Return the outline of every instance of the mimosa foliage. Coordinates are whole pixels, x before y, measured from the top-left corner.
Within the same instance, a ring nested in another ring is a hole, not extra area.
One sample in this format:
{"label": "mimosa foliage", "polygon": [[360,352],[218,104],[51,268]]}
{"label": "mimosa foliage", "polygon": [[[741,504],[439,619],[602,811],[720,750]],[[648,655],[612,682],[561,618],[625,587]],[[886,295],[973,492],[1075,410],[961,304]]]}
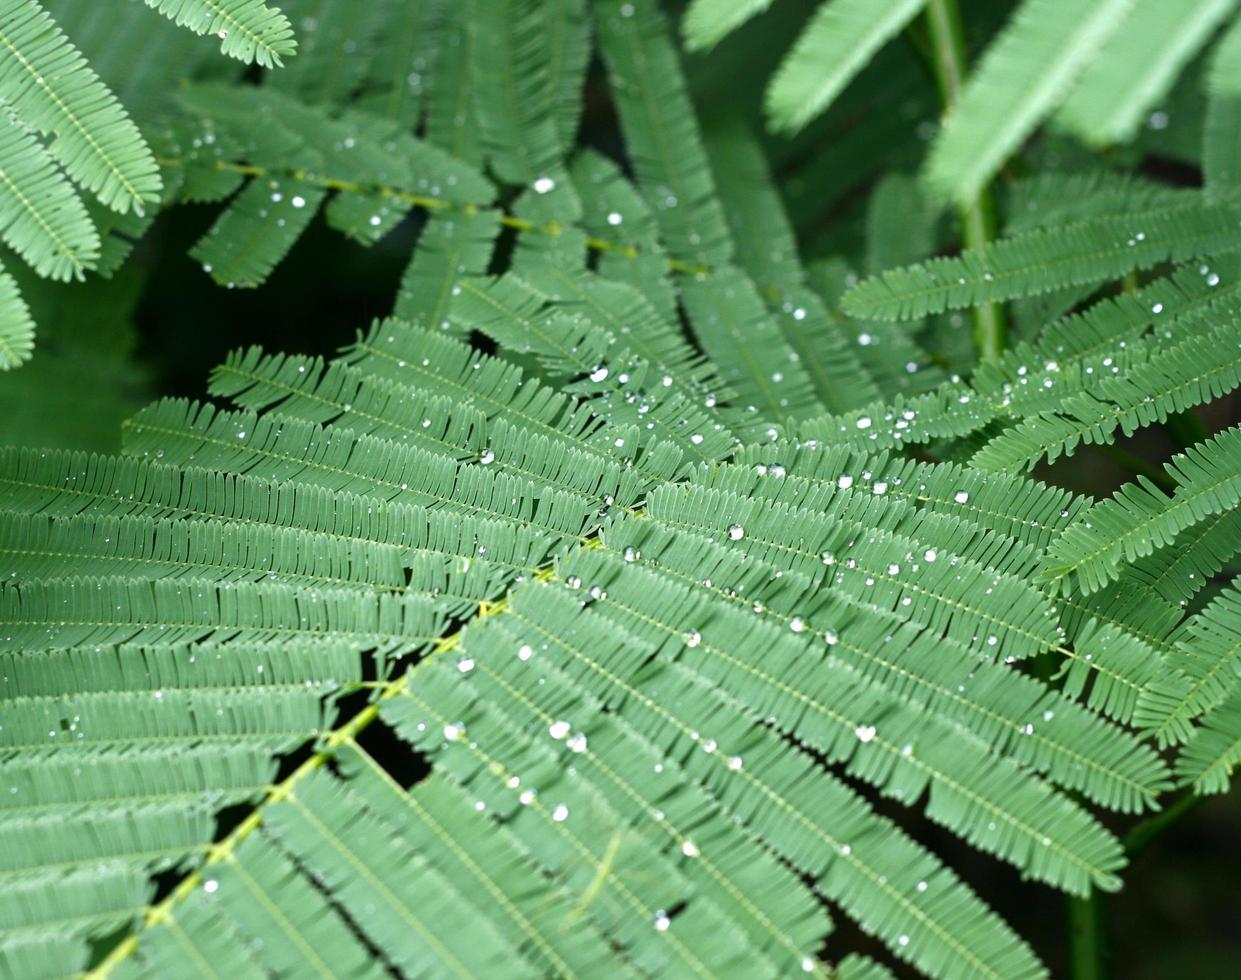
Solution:
{"label": "mimosa foliage", "polygon": [[[1196,597],[1241,550],[1241,428],[1197,433],[1161,468],[1096,501],[1027,471],[1217,401],[1241,382],[1241,206],[1233,158],[1241,107],[1232,1],[1026,0],[997,32],[930,147],[921,182],[895,174],[874,187],[859,240],[808,238],[796,187],[820,166],[761,136],[742,111],[699,116],[678,50],[676,26],[654,0],[346,0],[145,2],[263,73],[243,77],[139,5],[0,0],[0,233],[37,276],[60,280],[117,271],[159,207],[213,203],[215,220],[189,254],[222,287],[259,288],[316,219],[360,243],[409,253],[390,311],[330,359],[244,348],[213,371],[206,401],[164,398],[126,416],[120,455],[12,445],[0,454],[0,976],[520,976],[883,977],[889,969],[835,939],[831,917],[851,918],[892,957],[931,977],[1044,977],[1036,953],[919,834],[916,813],[1022,876],[1077,897],[1121,887],[1127,856],[1117,830],[1180,793],[1224,791],[1241,756],[1241,597],[1236,584]],[[1218,30],[1203,107],[1205,191],[1119,177],[1081,148],[1065,172],[1033,164],[1001,209],[1007,232],[985,248],[957,250],[938,205],[970,200],[1045,119],[1095,145],[1128,140]],[[920,44],[922,3],[824,0],[774,76],[764,104],[775,128],[794,130],[908,79],[902,68],[851,81],[905,29]],[[681,21],[691,49],[728,45],[761,27],[766,4],[693,0]],[[986,363],[961,344],[958,312],[1008,303],[1013,342]],[[33,320],[12,276],[0,270],[0,358],[10,367],[30,356]],[[624,160],[577,145],[585,89],[619,119]],[[60,325],[48,359],[86,357]],[[114,95],[52,19],[54,13],[120,95]]]}

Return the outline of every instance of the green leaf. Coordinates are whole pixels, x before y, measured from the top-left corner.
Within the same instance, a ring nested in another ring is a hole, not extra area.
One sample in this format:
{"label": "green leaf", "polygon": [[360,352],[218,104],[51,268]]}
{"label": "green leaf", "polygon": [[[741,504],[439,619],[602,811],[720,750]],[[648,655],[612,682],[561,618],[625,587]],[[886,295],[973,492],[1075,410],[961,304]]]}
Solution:
{"label": "green leaf", "polygon": [[1056,121],[1094,145],[1107,145],[1132,139],[1151,108],[1166,95],[1183,66],[1209,38],[1214,30],[1237,8],[1236,0],[1189,0],[1171,5],[1160,0],[1135,0],[1131,10],[1085,70],[1056,115]]}
{"label": "green leaf", "polygon": [[822,112],[880,48],[916,16],[925,4],[925,0],[890,0],[878,11],[870,0],[824,0],[781,64],[768,87],[765,100],[765,111],[771,128],[789,134],[801,129]]}
{"label": "green leaf", "polygon": [[753,17],[765,11],[771,5],[771,0],[693,0],[683,17],[682,30],[687,50],[696,51],[710,48]]}
{"label": "green leaf", "polygon": [[0,264],[0,369],[8,370],[16,367],[30,359],[34,346],[35,325],[28,308],[20,293],[16,281]]}
{"label": "green leaf", "polygon": [[157,201],[161,185],[158,168],[149,147],[128,115],[52,20],[34,0],[2,0],[0,10],[0,95],[24,125],[35,131],[56,137],[46,147],[71,178],[96,195],[103,204],[122,213],[131,209],[141,212],[145,204]]}
{"label": "green leaf", "polygon": [[1144,477],[1121,488],[1113,497],[1094,505],[1054,541],[1048,550],[1044,576],[1056,589],[1066,590],[1071,583],[1085,592],[1093,592],[1120,576],[1122,566],[1171,543],[1179,532],[1234,507],[1241,498],[1241,475],[1230,464],[1241,450],[1241,429],[1231,428],[1173,458],[1164,468],[1176,487],[1170,496]]}
{"label": "green leaf", "polygon": [[935,140],[925,166],[926,183],[938,197],[959,202],[971,201],[1007,158],[1064,97],[1073,83],[1123,25],[1135,0],[1101,0],[1083,11],[1076,0],[1025,0],[996,39],[989,46]]}
{"label": "green leaf", "polygon": [[63,280],[83,278],[85,270],[93,267],[99,256],[99,237],[84,206],[44,149],[16,120],[6,113],[0,113],[0,236],[41,276]]}
{"label": "green leaf", "polygon": [[928,314],[1021,297],[1073,285],[1099,283],[1166,261],[1176,261],[1241,248],[1241,236],[1237,231],[1241,208],[1233,201],[1209,205],[1197,191],[1162,191],[1152,194],[1137,188],[1122,211],[1077,220],[991,242],[985,251],[966,250],[958,257],[936,259],[872,276],[848,291],[843,300],[845,311],[855,316],[889,320],[918,318]]}
{"label": "green leaf", "polygon": [[221,51],[226,55],[248,63],[257,63],[266,68],[283,65],[282,58],[292,56],[297,48],[288,19],[278,8],[268,6],[261,0],[145,0],[146,4],[170,19],[200,35],[216,35],[222,42]]}

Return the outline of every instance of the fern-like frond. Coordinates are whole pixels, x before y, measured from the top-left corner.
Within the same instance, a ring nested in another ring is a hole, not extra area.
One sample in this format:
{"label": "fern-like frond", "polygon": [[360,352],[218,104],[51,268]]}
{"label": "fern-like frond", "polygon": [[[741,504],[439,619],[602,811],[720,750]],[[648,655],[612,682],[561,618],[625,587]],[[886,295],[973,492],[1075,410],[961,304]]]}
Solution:
{"label": "fern-like frond", "polygon": [[180,25],[188,28],[198,35],[214,35],[222,41],[221,50],[225,55],[269,68],[283,65],[282,58],[293,55],[297,47],[289,21],[278,7],[270,7],[261,0],[145,0],[146,4]]}
{"label": "fern-like frond", "polygon": [[1202,165],[1205,188],[1209,195],[1220,197],[1241,186],[1241,20],[1230,26],[1212,53],[1206,77],[1207,106],[1202,138]]}
{"label": "fern-like frond", "polygon": [[[621,520],[606,527],[603,535],[606,548],[639,561],[656,562],[670,574],[677,568],[695,568],[712,583],[729,582],[729,586],[707,586],[735,609],[759,608],[767,620],[796,629],[825,632],[835,656],[905,699],[927,705],[988,741],[997,752],[1015,757],[1062,784],[1072,786],[1105,805],[1127,809],[1145,807],[1159,789],[1167,786],[1165,769],[1148,749],[1137,747],[1119,731],[1104,735],[1091,715],[1061,698],[1049,698],[1015,672],[979,668],[988,656],[901,622],[900,617],[838,595],[819,592],[814,577],[775,568],[701,538],[679,535],[646,521]],[[1099,740],[1111,746],[1096,759],[1085,760],[1075,748],[1075,734],[1093,727]],[[695,584],[694,577],[680,572],[676,577]]]}
{"label": "fern-like frond", "polygon": [[477,120],[475,62],[472,52],[473,34],[468,25],[468,16],[474,5],[468,3],[435,4],[429,30],[435,39],[428,91],[425,136],[429,142],[446,150],[454,157],[475,166],[481,165],[483,158],[483,145],[480,127]]}
{"label": "fern-like frond", "polygon": [[401,0],[389,0],[383,5],[384,29],[374,37],[365,75],[355,103],[362,112],[387,120],[400,123],[411,131],[422,118],[428,70],[437,39],[433,24],[437,12],[435,3],[406,3]]}
{"label": "fern-like frond", "polygon": [[677,319],[675,290],[670,278],[671,270],[660,241],[658,229],[648,203],[614,162],[592,150],[586,149],[578,154],[570,164],[570,173],[583,208],[582,227],[598,241],[606,241],[620,230],[630,247],[601,249],[598,256],[598,272],[610,279],[634,285],[667,323]]}
{"label": "fern-like frond", "polygon": [[[841,298],[847,290],[857,283],[858,276],[845,261],[839,258],[830,258],[811,267],[810,273],[812,285],[837,322],[839,328],[856,346],[857,356],[868,374],[873,377],[880,393],[886,397],[920,394],[945,382],[947,377],[914,335],[922,327],[922,323],[898,324],[873,320],[861,320],[848,316],[841,308]],[[909,242],[915,242],[920,234],[916,228],[908,231],[906,237]],[[906,216],[901,218],[903,226],[907,220]]]}
{"label": "fern-like frond", "polygon": [[478,87],[477,113],[493,168],[507,182],[529,186],[541,178],[553,181],[561,169],[559,162],[574,134],[580,90],[588,49],[584,0],[502,0],[472,4],[470,26]]}
{"label": "fern-like frond", "polygon": [[618,0],[596,0],[596,26],[601,54],[606,65],[634,169],[672,257],[695,266],[708,266],[727,260],[733,251],[723,211],[715,195],[713,180],[699,135],[697,124],[663,14],[651,0],[623,3]]}
{"label": "fern-like frond", "polygon": [[[742,883],[747,856],[764,864],[771,859],[752,849],[749,836],[728,818],[750,813],[762,801],[775,805],[763,825],[776,850],[822,881],[821,887],[851,904],[849,883],[857,876],[882,875],[891,882],[869,907],[849,904],[851,913],[882,922],[888,911],[902,919],[914,905],[920,909],[918,932],[905,934],[880,926],[880,934],[899,954],[925,966],[953,961],[963,955],[950,924],[972,922],[980,942],[970,961],[982,975],[1032,969],[1028,956],[999,923],[982,916],[974,898],[919,848],[870,812],[839,782],[817,779],[812,794],[805,759],[770,734],[734,734],[725,720],[730,701],[678,663],[645,666],[630,650],[642,641],[626,631],[612,613],[587,613],[592,635],[609,636],[606,645],[582,644],[580,631],[570,625],[576,603],[564,591],[535,588],[516,595],[511,610],[488,630],[467,633],[463,647],[473,662],[472,685],[491,694],[527,730],[540,730],[567,713],[561,704],[571,682],[619,709],[618,717],[584,723],[568,740],[581,776],[611,798],[641,797],[650,801],[637,813],[635,830],[654,834],[653,844],[676,848],[693,859],[683,864],[686,873],[705,890],[697,901],[712,900],[781,961],[799,966],[815,919],[796,911],[805,898],[796,884],[762,899]],[[668,766],[666,779],[678,779],[675,798],[665,790],[657,799],[640,774],[653,759],[682,743],[688,750],[681,765]],[[494,728],[476,707],[464,727],[486,752],[512,756],[511,728]],[[403,732],[430,746],[435,741],[415,735],[413,722],[431,699],[415,680],[411,685],[418,708],[399,702],[392,707]],[[819,819],[813,799],[829,799],[843,821],[832,826]],[[541,673],[535,674],[512,650],[529,643]],[[653,744],[635,736],[655,722],[661,734]],[[926,896],[933,883],[944,902],[937,910]],[[775,929],[777,921],[798,922],[789,935]],[[595,608],[605,611],[612,599],[604,597]],[[719,800],[708,804],[703,789]]]}
{"label": "fern-like frond", "polygon": [[1234,588],[1222,593],[1198,614],[1190,619],[1176,634],[1177,649],[1168,662],[1183,682],[1174,699],[1166,699],[1157,706],[1156,722],[1149,727],[1161,744],[1186,741],[1193,731],[1191,723],[1199,716],[1218,707],[1237,689],[1241,663],[1241,594]]}
{"label": "fern-like frond", "polygon": [[421,232],[416,250],[402,276],[393,312],[399,317],[443,329],[450,325],[447,315],[453,289],[458,277],[483,275],[486,271],[500,230],[499,215],[495,210],[481,209],[470,213],[432,214]]}
{"label": "fern-like frond", "polygon": [[0,237],[40,275],[61,280],[81,279],[87,269],[93,267],[99,255],[99,237],[84,206],[40,143],[9,113],[0,111]]}
{"label": "fern-like frond", "polygon": [[824,0],[783,61],[770,83],[765,100],[766,115],[772,128],[784,132],[796,132],[824,111],[835,97],[883,45],[917,15],[925,4],[925,0],[892,0],[878,9],[867,0]]}
{"label": "fern-like frond", "polygon": [[1134,135],[1151,108],[1166,95],[1185,63],[1190,60],[1227,16],[1236,9],[1236,0],[1191,0],[1173,5],[1156,0],[1135,0],[1131,10],[1084,71],[1056,115],[1056,122],[1095,145],[1107,145],[1128,140]]}
{"label": "fern-like frond", "polygon": [[966,251],[958,257],[933,259],[925,263],[888,271],[863,281],[844,295],[844,307],[852,315],[882,319],[905,319],[1029,295],[1076,284],[1100,283],[1164,261],[1176,261],[1228,251],[1241,245],[1236,229],[1240,213],[1235,203],[1210,205],[1196,192],[1161,192],[1152,200],[1131,199],[1129,209],[991,242],[985,252]]}
{"label": "fern-like frond", "polygon": [[766,10],[771,5],[771,0],[693,0],[683,16],[682,31],[687,49],[693,51],[711,48],[726,36],[750,19]]}
{"label": "fern-like frond", "polygon": [[1118,429],[1127,437],[1141,427],[1166,420],[1168,415],[1221,396],[1241,383],[1241,325],[1228,324],[1209,332],[1194,333],[1180,343],[1167,348],[1122,374],[1103,377],[1090,392],[1072,393],[1054,408],[1025,419],[1017,426],[995,437],[972,457],[971,465],[990,472],[1033,467],[1045,455],[1050,463],[1063,453],[1070,456],[1079,444],[1112,443]]}
{"label": "fern-like frond", "polygon": [[757,140],[735,119],[717,121],[706,128],[705,137],[714,177],[736,247],[739,264],[753,279],[775,320],[796,364],[802,368],[812,384],[817,404],[838,411],[861,405],[879,396],[844,331],[822,299],[807,287],[807,277],[799,258],[793,231]]}
{"label": "fern-like frond", "polygon": [[1241,690],[1234,689],[1228,699],[1208,713],[1177,759],[1177,774],[1199,793],[1221,793],[1229,788],[1232,772],[1241,761]]}
{"label": "fern-like frond", "polygon": [[343,107],[363,81],[367,68],[366,59],[353,56],[356,51],[371,49],[378,33],[391,19],[392,11],[384,1],[366,2],[355,0],[286,0],[284,5],[296,34],[297,56],[278,70],[270,71],[264,78],[264,89],[279,90],[304,103],[328,107]]}
{"label": "fern-like frond", "polygon": [[1125,577],[1128,582],[1145,587],[1167,602],[1180,603],[1188,601],[1208,584],[1241,549],[1241,512],[1222,512],[1213,518],[1187,529],[1179,535],[1170,548],[1139,560],[1127,571]]}
{"label": "fern-like frond", "polygon": [[877,402],[860,409],[837,415],[827,415],[807,420],[797,428],[801,438],[832,446],[849,446],[861,451],[878,452],[940,439],[965,436],[980,429],[995,417],[995,409],[961,383],[946,383],[935,390],[921,395],[897,396],[891,403]]}
{"label": "fern-like frond", "polygon": [[780,481],[790,477],[828,489],[887,497],[891,501],[903,501],[1011,539],[1041,550],[1088,505],[1088,500],[1028,478],[1001,474],[983,474],[962,465],[920,463],[887,453],[874,454],[805,442],[779,442],[767,445],[742,447],[732,458],[734,464],[753,467],[757,476],[770,475]]}
{"label": "fern-like frond", "polygon": [[228,287],[254,288],[262,284],[312,221],[327,195],[323,188],[298,180],[257,180],[251,182],[230,204],[203,239],[198,242],[190,252],[191,257],[200,262],[204,271]]}
{"label": "fern-like frond", "polygon": [[1171,543],[1179,532],[1210,517],[1233,508],[1241,498],[1241,476],[1233,464],[1241,452],[1241,430],[1234,427],[1184,451],[1164,467],[1176,487],[1170,496],[1144,477],[1121,488],[1114,497],[1094,505],[1050,545],[1045,563],[1045,577],[1055,588],[1065,590],[1072,584],[1084,592],[1094,592],[1119,576],[1122,566]]}
{"label": "fern-like frond", "polygon": [[329,728],[336,714],[324,698],[363,679],[359,647],[338,639],[298,640],[285,636],[273,643],[233,640],[220,644],[91,645],[88,649],[47,649],[37,639],[18,652],[9,643],[2,654],[5,719],[0,744],[8,791],[0,805],[0,837],[5,841],[0,877],[4,882],[6,940],[0,955],[0,968],[15,975],[46,975],[47,964],[33,961],[40,954],[71,973],[88,966],[91,937],[135,921],[151,897],[147,875],[200,860],[211,844],[217,807],[256,801],[276,774],[274,756]]}
{"label": "fern-like frond", "polygon": [[597,504],[583,494],[549,489],[536,495],[526,479],[487,470],[486,453],[473,463],[459,463],[453,455],[333,428],[325,428],[277,413],[221,412],[211,406],[168,399],[143,410],[126,424],[127,451],[165,459],[281,480],[295,478],[335,491],[354,492],[386,500],[444,506],[481,517],[504,516],[521,519],[555,535],[579,535]]}
{"label": "fern-like frond", "polygon": [[5,0],[0,5],[0,95],[26,127],[54,137],[48,145],[48,151],[63,166],[68,175],[98,197],[105,205],[119,211],[142,211],[145,204],[157,201],[161,185],[159,171],[148,144],[119,103],[35,0]]}
{"label": "fern-like frond", "polygon": [[1025,0],[989,47],[935,140],[925,166],[926,181],[938,196],[964,202],[971,199],[1032,130],[1054,109],[1076,79],[1123,25],[1135,0],[1101,0],[1084,10],[1073,0]]}
{"label": "fern-like frond", "polygon": [[9,587],[0,594],[0,621],[6,626],[12,647],[43,645],[63,649],[84,645],[130,642],[185,642],[230,637],[264,640],[334,637],[386,648],[420,647],[436,638],[439,619],[436,602],[424,595],[396,596],[347,590],[323,590],[314,597],[284,583],[156,580],[117,576],[97,579],[73,578],[43,580]]}
{"label": "fern-like frond", "polygon": [[[680,447],[687,459],[703,461],[720,457],[731,448],[734,436],[710,415],[710,403],[700,407],[678,393],[664,394],[671,386],[671,365],[649,363],[626,346],[623,335],[617,337],[579,312],[560,310],[518,277],[511,274],[495,280],[464,280],[453,308],[454,316],[463,323],[492,337],[506,349],[533,354],[552,381],[577,381],[568,389],[583,394],[598,393],[591,403],[596,412],[614,423],[640,426]],[[684,344],[663,351],[681,361]],[[614,448],[631,452],[635,447],[623,441]]]}
{"label": "fern-like frond", "polygon": [[0,369],[9,370],[18,366],[29,359],[34,348],[35,325],[17,284],[9,272],[0,263]]}
{"label": "fern-like frond", "polygon": [[813,385],[796,352],[788,345],[751,280],[736,267],[728,266],[715,269],[707,280],[685,282],[682,287],[683,302],[700,342],[712,351],[723,378],[737,393],[737,400],[746,411],[759,414],[760,419],[784,422],[819,414],[823,407],[816,397]]}
{"label": "fern-like frond", "polygon": [[241,159],[225,160],[218,151],[204,156],[190,170],[197,196],[226,194],[240,182],[237,175],[253,175],[249,184],[237,195],[191,252],[219,284],[257,287],[303,233],[330,192],[339,192],[328,208],[329,223],[362,241],[374,241],[390,230],[414,205],[449,211],[428,235],[428,254],[407,275],[406,291],[419,290],[418,306],[398,302],[407,313],[442,310],[444,295],[454,278],[448,273],[462,263],[485,263],[491,243],[485,236],[492,215],[473,206],[490,202],[495,189],[480,173],[431,144],[411,137],[393,123],[352,112],[335,117],[273,90],[202,85],[182,93],[179,100],[211,123],[213,143],[218,138]]}

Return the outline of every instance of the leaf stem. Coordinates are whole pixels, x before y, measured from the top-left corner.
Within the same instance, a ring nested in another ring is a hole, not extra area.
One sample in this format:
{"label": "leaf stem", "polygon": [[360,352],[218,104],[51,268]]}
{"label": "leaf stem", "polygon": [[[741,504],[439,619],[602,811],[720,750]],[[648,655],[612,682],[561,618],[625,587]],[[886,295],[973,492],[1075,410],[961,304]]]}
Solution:
{"label": "leaf stem", "polygon": [[1103,897],[1097,890],[1093,890],[1086,898],[1071,896],[1067,899],[1067,913],[1069,937],[1069,976],[1075,980],[1102,980],[1106,975],[1103,959],[1104,946],[1103,925]]}
{"label": "leaf stem", "polygon": [[[1069,976],[1075,980],[1103,980],[1107,975],[1105,964],[1105,897],[1097,891],[1092,891],[1088,898],[1068,897],[1066,909],[1069,953]],[[1159,835],[1194,809],[1204,799],[1191,792],[1185,792],[1163,810],[1137,824],[1122,839],[1126,854],[1131,857],[1137,855]]]}
{"label": "leaf stem", "polygon": [[[926,15],[931,47],[931,63],[945,112],[950,112],[957,103],[967,69],[967,63],[963,29],[957,0],[927,0]],[[958,207],[964,248],[982,252],[995,235],[995,215],[990,188],[983,187],[973,199]],[[997,361],[1005,346],[1006,326],[1003,308],[998,303],[987,303],[974,307],[974,347],[983,361]]]}

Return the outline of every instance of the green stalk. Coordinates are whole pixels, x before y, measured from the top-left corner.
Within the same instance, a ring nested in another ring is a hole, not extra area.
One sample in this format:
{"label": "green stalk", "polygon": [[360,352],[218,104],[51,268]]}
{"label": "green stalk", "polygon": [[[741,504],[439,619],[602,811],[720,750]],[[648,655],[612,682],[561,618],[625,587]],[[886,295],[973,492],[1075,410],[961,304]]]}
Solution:
{"label": "green stalk", "polygon": [[[1074,980],[1103,980],[1108,975],[1105,966],[1105,911],[1104,896],[1095,890],[1086,898],[1069,897],[1067,901],[1066,916],[1068,930],[1069,976]],[[1137,856],[1155,838],[1190,812],[1200,803],[1202,798],[1187,791],[1162,811],[1139,823],[1124,836],[1123,843],[1126,853],[1131,857]]]}
{"label": "green stalk", "polygon": [[[963,29],[957,0],[927,0],[926,15],[931,47],[931,63],[945,112],[951,111],[957,103],[967,69]],[[989,188],[985,187],[973,199],[958,208],[964,247],[983,252],[995,234],[995,218],[993,200]],[[1002,307],[995,303],[987,303],[974,308],[974,347],[983,361],[997,361],[1005,346],[1006,325]]]}
{"label": "green stalk", "polygon": [[1096,890],[1085,898],[1071,897],[1067,898],[1067,914],[1069,934],[1069,976],[1074,980],[1102,980],[1107,975],[1103,963],[1103,898]]}

